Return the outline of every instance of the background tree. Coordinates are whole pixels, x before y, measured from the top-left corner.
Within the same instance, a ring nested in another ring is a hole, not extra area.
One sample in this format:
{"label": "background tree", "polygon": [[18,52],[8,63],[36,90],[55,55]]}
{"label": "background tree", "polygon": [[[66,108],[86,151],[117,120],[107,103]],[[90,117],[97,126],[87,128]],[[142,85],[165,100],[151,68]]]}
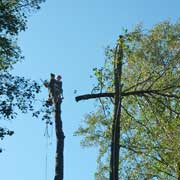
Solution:
{"label": "background tree", "polygon": [[[40,92],[40,86],[34,81],[29,80],[31,79],[26,79],[23,77],[14,76],[11,74],[11,70],[14,64],[23,59],[20,49],[17,44],[17,40],[18,34],[26,29],[27,17],[31,12],[36,10],[40,8],[40,4],[45,0],[0,0],[0,113],[1,119],[3,118],[7,119],[11,119],[15,118],[19,110],[25,114],[28,110],[33,110],[33,102],[36,93]],[[10,131],[2,127],[0,129],[0,136],[2,140],[5,135],[12,135],[14,131]]]}
{"label": "background tree", "polygon": [[[120,129],[121,127],[120,142],[120,177],[124,179],[152,179],[156,177],[158,179],[176,179],[180,178],[179,165],[179,125],[179,102],[180,94],[179,90],[180,84],[180,65],[179,61],[180,55],[180,43],[179,39],[180,35],[180,23],[171,24],[167,21],[158,24],[148,31],[144,31],[141,26],[138,26],[131,32],[124,31],[124,44],[123,49],[124,53],[122,75],[122,84],[123,82],[122,93],[123,98],[121,107],[122,111]],[[99,146],[98,170],[96,174],[96,179],[108,179],[109,163],[111,138],[112,120],[112,106],[114,103],[113,99],[109,98],[102,99],[100,97],[96,105],[96,110],[86,115],[83,126],[79,127],[75,134],[85,136],[81,143],[84,146]],[[109,93],[113,98],[114,88],[113,69],[114,49],[106,48],[106,58],[104,66],[99,69],[95,68],[94,71],[97,82],[97,86],[93,88],[92,92],[97,98],[99,93],[104,92]]]}

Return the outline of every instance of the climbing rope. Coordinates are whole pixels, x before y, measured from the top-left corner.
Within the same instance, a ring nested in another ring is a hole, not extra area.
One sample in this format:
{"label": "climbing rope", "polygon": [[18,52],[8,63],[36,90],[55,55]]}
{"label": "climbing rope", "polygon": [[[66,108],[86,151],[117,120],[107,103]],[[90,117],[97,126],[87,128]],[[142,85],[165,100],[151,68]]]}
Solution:
{"label": "climbing rope", "polygon": [[46,147],[45,162],[45,180],[49,179],[48,178],[48,155],[49,145],[52,145],[52,141],[53,131],[53,125],[51,128],[51,134],[49,134],[49,127],[47,122],[46,125],[44,135],[46,139]]}
{"label": "climbing rope", "polygon": [[48,128],[48,124],[46,124],[46,126],[45,130],[44,135],[46,139],[46,148],[45,161],[45,180],[47,180],[48,174],[48,150],[49,136]]}

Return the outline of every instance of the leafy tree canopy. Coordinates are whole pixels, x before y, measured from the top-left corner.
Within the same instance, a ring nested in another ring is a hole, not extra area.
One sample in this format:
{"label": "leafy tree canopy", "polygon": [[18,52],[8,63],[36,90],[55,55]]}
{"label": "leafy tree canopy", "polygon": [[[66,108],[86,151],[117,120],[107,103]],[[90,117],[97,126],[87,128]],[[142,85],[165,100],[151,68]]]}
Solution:
{"label": "leafy tree canopy", "polygon": [[[13,65],[22,59],[21,51],[17,44],[17,39],[18,35],[21,31],[25,31],[26,28],[27,18],[30,13],[39,9],[41,3],[46,0],[0,0],[0,113],[1,119],[11,119],[15,118],[19,110],[25,114],[28,110],[33,110],[33,100],[35,99],[35,95],[40,91],[40,86],[36,82],[29,79],[25,79],[24,77],[13,76],[10,71],[13,67]],[[12,135],[14,131],[10,131],[2,126],[0,129],[0,138],[4,138],[5,135]]]}
{"label": "leafy tree canopy", "polygon": [[18,47],[16,42],[18,33],[22,31],[26,30],[27,16],[30,12],[40,8],[40,3],[41,3],[45,0],[0,0],[0,70],[2,70],[6,69],[10,67],[12,68],[12,65],[22,58],[21,54],[20,53],[20,48]]}
{"label": "leafy tree canopy", "polygon": [[[179,129],[180,122],[179,118],[180,112],[180,47],[180,21],[173,24],[167,21],[155,25],[152,29],[147,31],[143,30],[142,26],[138,25],[133,31],[129,32],[125,30],[123,35],[124,39],[123,47],[124,57],[123,56],[122,89],[122,110],[120,128],[121,126],[120,141],[120,177],[125,180],[144,179],[175,179],[180,178],[180,146],[180,133]],[[84,147],[99,146],[98,167],[96,175],[96,179],[108,179],[110,154],[111,129],[112,121],[113,98],[99,98],[96,102],[96,109],[85,116],[83,125],[80,126],[74,135],[79,135],[84,137],[81,143]],[[93,88],[92,93],[101,93],[103,92],[114,93],[114,81],[113,77],[114,55],[115,49],[108,47],[105,52],[106,57],[104,66],[100,68],[94,68],[94,74],[98,84]]]}

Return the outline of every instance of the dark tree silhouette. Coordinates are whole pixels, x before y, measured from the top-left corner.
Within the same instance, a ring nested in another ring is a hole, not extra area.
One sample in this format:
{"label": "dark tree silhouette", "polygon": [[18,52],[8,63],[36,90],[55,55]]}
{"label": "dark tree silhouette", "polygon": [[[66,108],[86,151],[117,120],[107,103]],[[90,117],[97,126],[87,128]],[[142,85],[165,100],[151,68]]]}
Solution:
{"label": "dark tree silhouette", "polygon": [[[28,14],[35,11],[40,8],[40,4],[45,0],[20,0],[16,1],[6,0],[0,0],[0,117],[7,119],[14,119],[19,111],[19,109],[22,113],[26,113],[29,110],[33,111],[33,103],[35,99],[35,95],[40,91],[40,86],[34,81],[25,78],[12,75],[11,72],[15,64],[23,59],[20,48],[17,44],[18,35],[21,31],[25,31],[26,27],[27,19]],[[0,127],[0,138],[3,139],[5,135],[12,135],[13,133],[7,129]]]}

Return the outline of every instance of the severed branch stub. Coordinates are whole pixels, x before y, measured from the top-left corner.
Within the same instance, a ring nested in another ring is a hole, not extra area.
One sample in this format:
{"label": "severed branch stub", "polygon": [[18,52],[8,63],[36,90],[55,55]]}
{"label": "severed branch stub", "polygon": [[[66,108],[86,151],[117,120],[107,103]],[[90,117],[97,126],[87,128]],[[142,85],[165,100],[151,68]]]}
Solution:
{"label": "severed branch stub", "polygon": [[[125,92],[121,92],[121,95],[122,97],[127,96],[131,96],[129,95],[136,96],[141,96],[150,95],[155,94],[153,95],[161,96],[165,97],[172,98],[180,99],[180,96],[178,96],[175,94],[169,94],[161,92],[161,90],[150,90],[146,89],[148,90],[141,90],[133,91]],[[100,98],[105,97],[114,98],[115,94],[116,93],[110,92],[106,93],[102,93],[90,94],[86,94],[78,96],[75,97],[76,102],[78,102],[82,100],[86,100]]]}
{"label": "severed branch stub", "polygon": [[106,97],[114,97],[114,93],[99,93],[95,94],[87,94],[79,96],[76,96],[75,99],[77,102],[83,100],[93,99],[97,98]]}

